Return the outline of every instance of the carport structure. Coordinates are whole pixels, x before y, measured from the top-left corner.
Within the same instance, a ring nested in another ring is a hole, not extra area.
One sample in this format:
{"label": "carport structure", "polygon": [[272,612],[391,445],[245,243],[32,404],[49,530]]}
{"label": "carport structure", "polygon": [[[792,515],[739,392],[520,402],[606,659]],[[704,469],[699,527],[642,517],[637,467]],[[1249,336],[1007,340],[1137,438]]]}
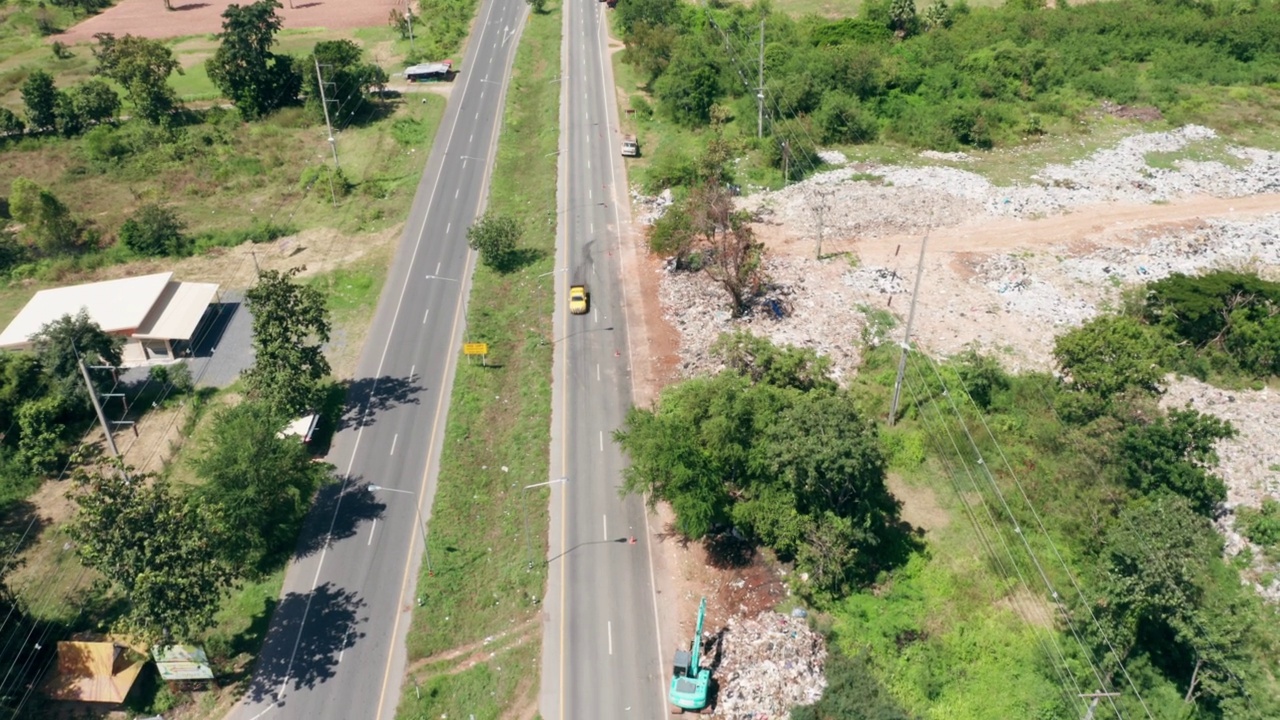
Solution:
{"label": "carport structure", "polygon": [[44,290],[38,292],[0,334],[0,349],[23,349],[31,347],[31,338],[45,325],[67,315],[74,315],[83,310],[106,332],[127,338],[124,351],[125,366],[142,365],[176,359],[181,349],[195,335],[210,305],[218,296],[218,284],[174,281],[172,272],[154,274]]}

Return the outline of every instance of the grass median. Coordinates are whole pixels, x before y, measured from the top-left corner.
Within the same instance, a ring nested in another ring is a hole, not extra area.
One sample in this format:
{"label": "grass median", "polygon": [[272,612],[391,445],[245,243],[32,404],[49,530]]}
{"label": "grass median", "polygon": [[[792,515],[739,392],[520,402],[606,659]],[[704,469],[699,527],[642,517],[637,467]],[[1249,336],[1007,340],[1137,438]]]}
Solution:
{"label": "grass median", "polygon": [[547,490],[523,488],[547,480],[549,468],[553,307],[559,93],[560,5],[551,2],[544,13],[531,15],[520,42],[510,83],[488,207],[492,211],[517,218],[524,228],[521,246],[532,260],[505,275],[483,266],[476,268],[468,309],[466,341],[489,343],[487,363],[460,361],[453,389],[432,516],[428,524],[428,562],[424,562],[418,584],[418,603],[408,641],[410,669],[400,707],[401,717],[496,717],[503,711],[536,703],[540,636],[539,605],[545,586]]}

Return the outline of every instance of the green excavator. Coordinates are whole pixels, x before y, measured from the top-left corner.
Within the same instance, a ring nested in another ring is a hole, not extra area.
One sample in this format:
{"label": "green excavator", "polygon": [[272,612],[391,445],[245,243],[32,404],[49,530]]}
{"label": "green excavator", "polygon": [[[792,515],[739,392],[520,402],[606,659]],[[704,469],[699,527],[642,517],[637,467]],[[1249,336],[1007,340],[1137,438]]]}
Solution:
{"label": "green excavator", "polygon": [[674,707],[673,714],[681,714],[687,711],[700,713],[707,709],[711,672],[709,668],[699,667],[702,642],[702,630],[706,607],[706,597],[701,600],[696,627],[690,651],[678,650],[675,654],[673,672],[669,692],[669,700]]}

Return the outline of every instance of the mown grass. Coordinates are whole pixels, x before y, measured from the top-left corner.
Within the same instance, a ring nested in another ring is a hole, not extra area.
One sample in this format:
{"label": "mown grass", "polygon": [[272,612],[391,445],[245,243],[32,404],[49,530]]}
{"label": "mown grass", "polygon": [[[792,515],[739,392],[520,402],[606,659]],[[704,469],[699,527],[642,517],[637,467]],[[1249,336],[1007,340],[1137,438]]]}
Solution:
{"label": "mown grass", "polygon": [[[546,13],[532,15],[523,33],[514,63],[488,209],[518,218],[525,228],[521,246],[536,253],[534,261],[505,276],[483,266],[476,268],[467,318],[467,340],[490,343],[489,367],[462,361],[455,378],[436,495],[428,532],[432,576],[424,562],[417,590],[426,603],[415,612],[407,646],[411,663],[536,620],[545,582],[547,497],[545,489],[523,490],[524,485],[545,481],[549,474],[551,341],[554,279],[548,272],[554,263],[559,84],[548,82],[559,74],[560,6],[551,3]],[[488,661],[485,667],[436,681],[415,675],[405,685],[399,712],[402,717],[438,717],[446,703],[487,718],[513,706],[531,703],[537,690],[535,667],[539,644],[535,641],[517,651]],[[489,698],[481,711],[450,698],[471,696]]]}
{"label": "mown grass", "polygon": [[537,661],[539,644],[527,643],[511,649],[499,652],[485,661],[460,672],[444,672],[434,675],[417,685],[411,684],[406,696],[414,701],[412,718],[474,718],[478,720],[495,720],[502,717],[512,717],[507,701],[515,697],[527,697],[531,691],[536,693],[537,673],[521,671],[534,667]]}

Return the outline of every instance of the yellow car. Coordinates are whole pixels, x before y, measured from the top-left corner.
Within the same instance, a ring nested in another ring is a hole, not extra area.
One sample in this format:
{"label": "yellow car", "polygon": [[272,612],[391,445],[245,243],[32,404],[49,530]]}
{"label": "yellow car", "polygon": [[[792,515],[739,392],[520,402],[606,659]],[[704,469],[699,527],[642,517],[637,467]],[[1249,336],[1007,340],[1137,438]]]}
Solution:
{"label": "yellow car", "polygon": [[569,295],[569,309],[572,314],[585,314],[588,312],[589,300],[589,295],[585,285],[575,285],[570,288]]}

